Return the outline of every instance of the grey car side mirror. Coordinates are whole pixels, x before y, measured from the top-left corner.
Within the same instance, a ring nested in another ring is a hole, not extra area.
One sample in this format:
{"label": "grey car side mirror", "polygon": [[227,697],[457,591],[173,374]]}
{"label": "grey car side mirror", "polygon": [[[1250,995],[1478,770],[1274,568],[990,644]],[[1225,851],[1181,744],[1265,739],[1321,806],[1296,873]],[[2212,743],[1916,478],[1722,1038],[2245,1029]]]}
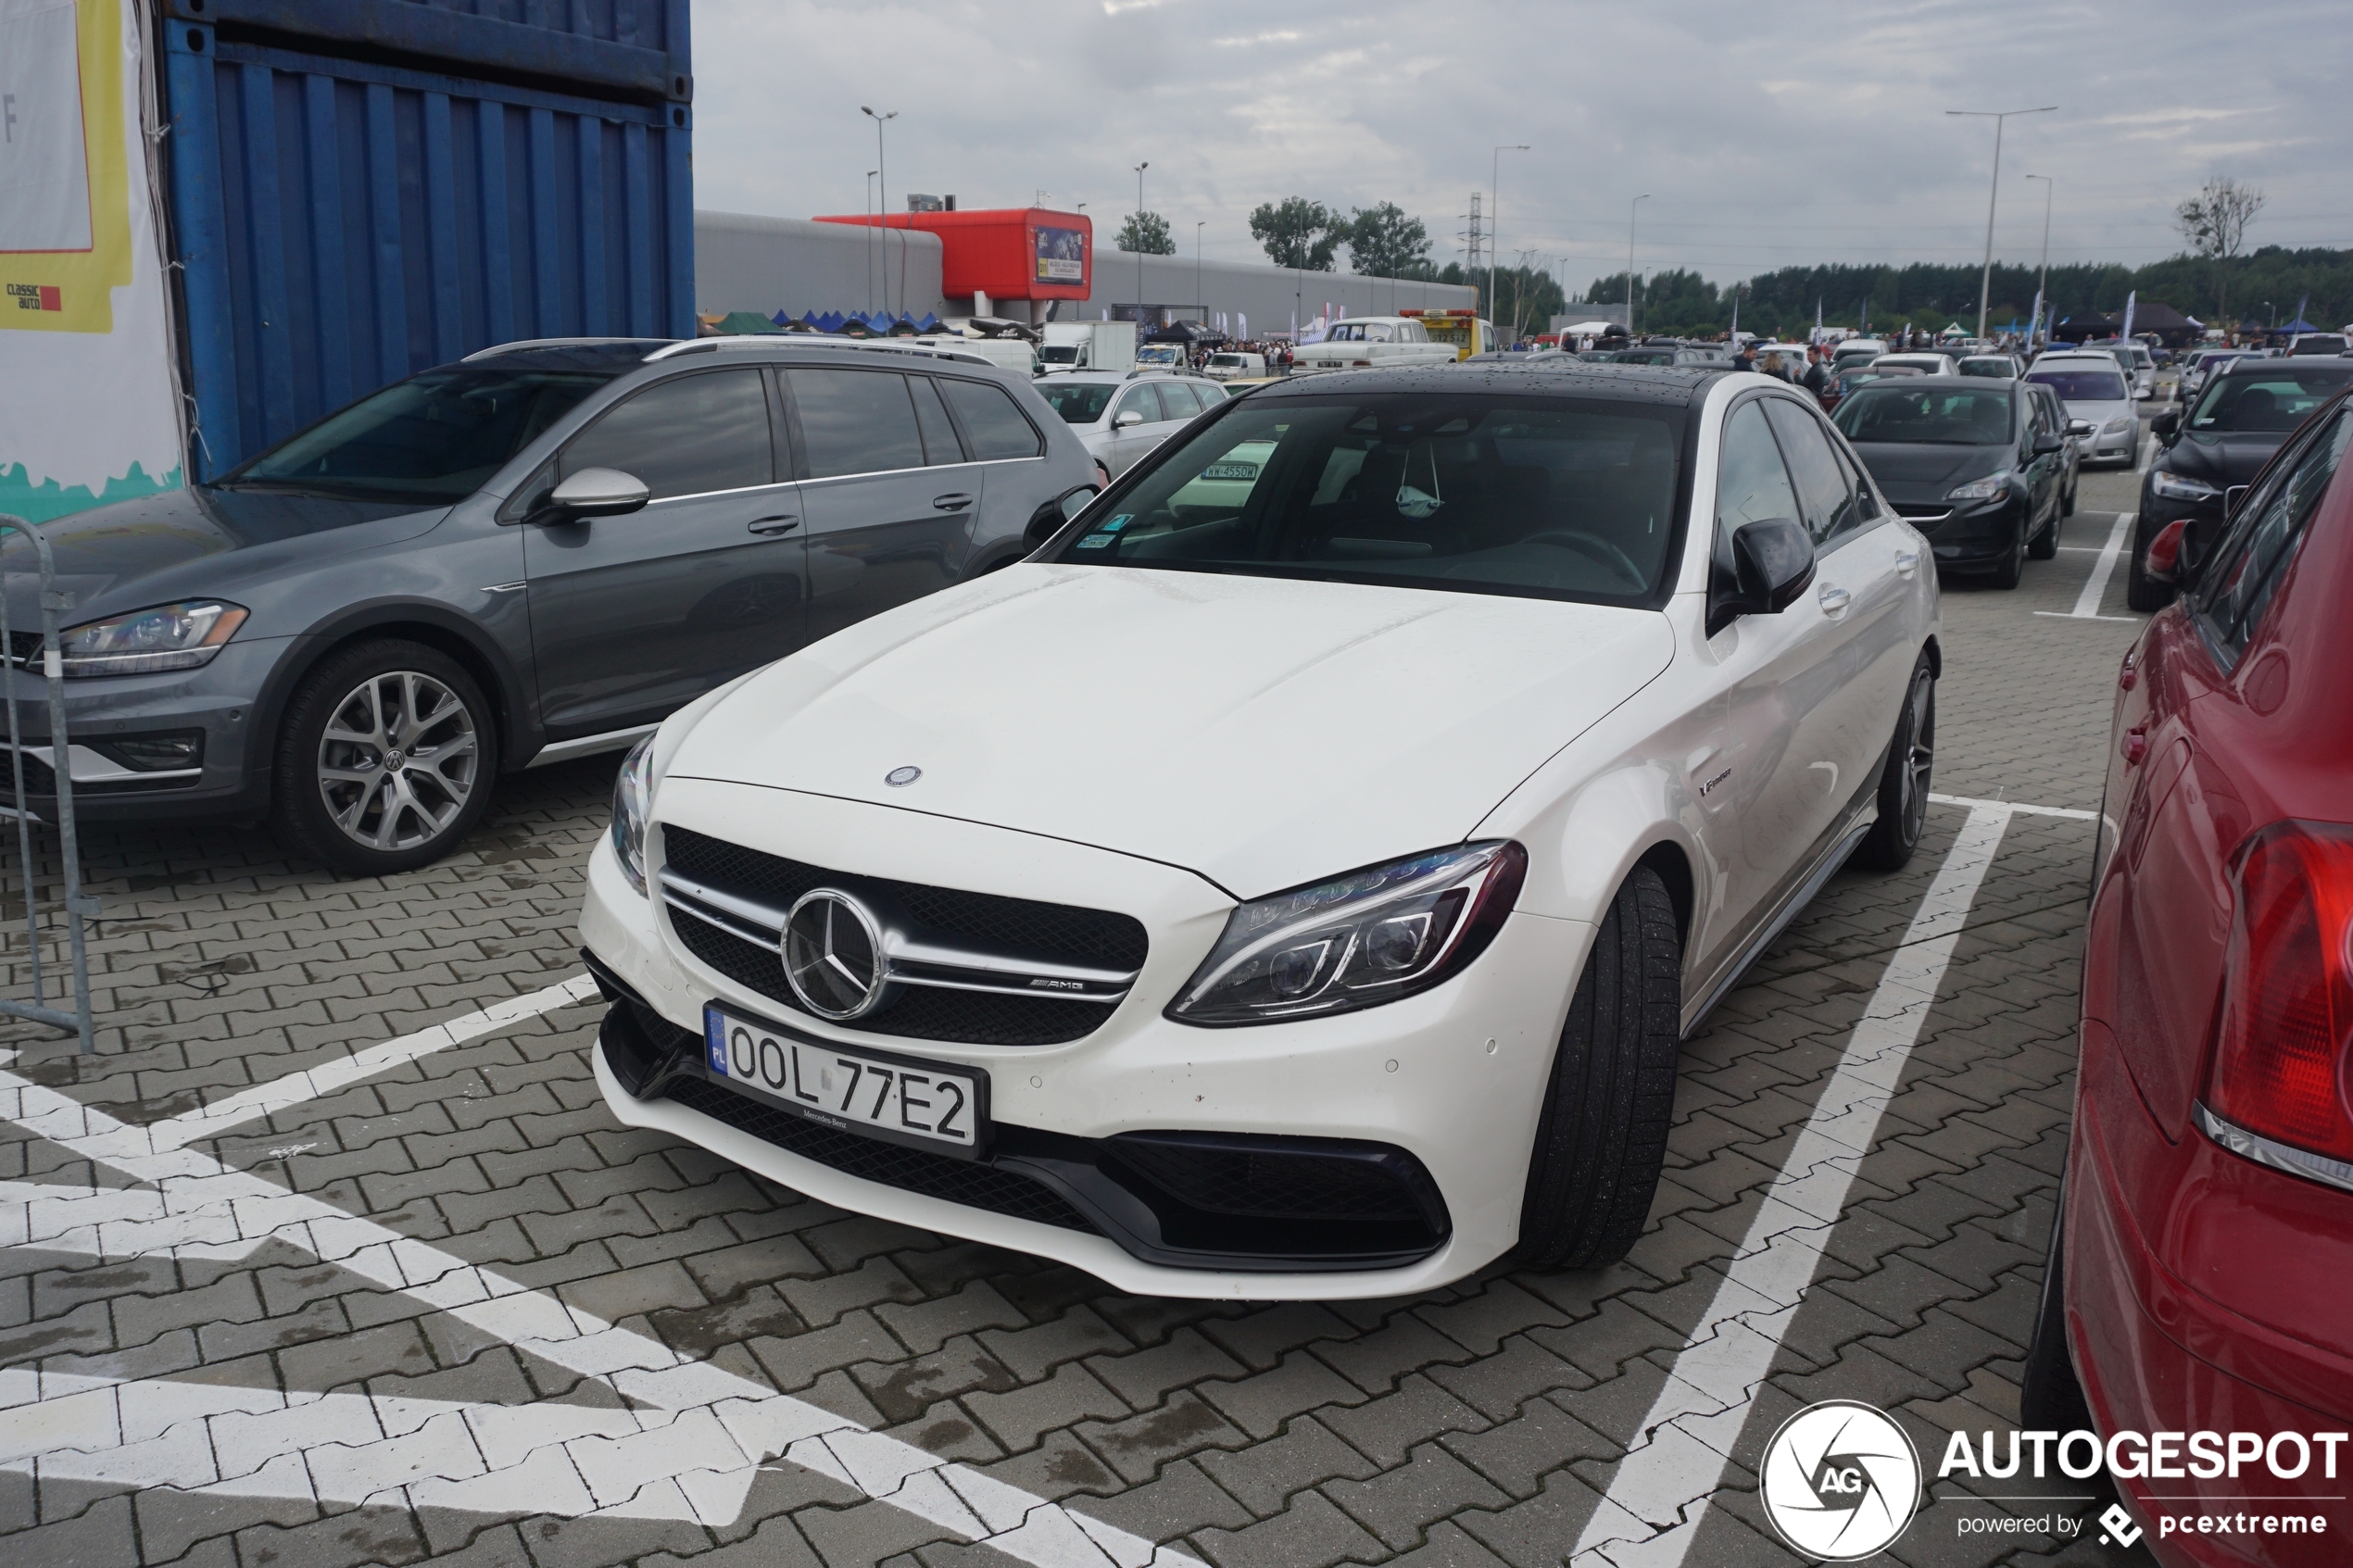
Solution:
{"label": "grey car side mirror", "polygon": [[549,494],[543,513],[550,521],[574,521],[627,514],[642,508],[650,499],[650,490],[644,482],[623,470],[605,468],[587,468],[566,478]]}
{"label": "grey car side mirror", "polygon": [[1128,409],[1121,412],[1114,417],[1113,426],[1114,430],[1121,430],[1139,425],[1145,421],[1141,410]]}
{"label": "grey car side mirror", "polygon": [[2091,421],[2081,420],[2070,420],[2066,432],[2070,437],[2086,437],[2095,433],[2095,428]]}

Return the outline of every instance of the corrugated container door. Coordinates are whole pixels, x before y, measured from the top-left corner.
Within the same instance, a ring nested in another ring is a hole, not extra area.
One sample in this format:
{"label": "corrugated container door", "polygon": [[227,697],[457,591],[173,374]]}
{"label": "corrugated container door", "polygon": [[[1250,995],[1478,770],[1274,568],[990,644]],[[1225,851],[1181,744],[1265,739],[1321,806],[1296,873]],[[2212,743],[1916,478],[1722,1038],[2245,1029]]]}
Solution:
{"label": "corrugated container door", "polygon": [[382,384],[494,344],[532,337],[692,335],[690,110],[683,102],[616,102],[278,47],[177,19],[166,23],[172,215],[182,284],[198,477],[212,475]]}

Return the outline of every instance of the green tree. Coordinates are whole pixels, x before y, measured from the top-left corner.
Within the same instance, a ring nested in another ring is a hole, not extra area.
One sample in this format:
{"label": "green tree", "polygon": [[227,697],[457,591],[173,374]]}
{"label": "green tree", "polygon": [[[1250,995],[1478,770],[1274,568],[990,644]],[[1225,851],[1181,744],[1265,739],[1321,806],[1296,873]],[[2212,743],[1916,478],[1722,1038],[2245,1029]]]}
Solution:
{"label": "green tree", "polygon": [[1429,241],[1422,220],[1409,217],[1393,203],[1384,201],[1372,208],[1357,208],[1345,226],[1345,238],[1351,253],[1351,268],[1355,273],[1391,278],[1414,278],[1429,270]]}
{"label": "green tree", "polygon": [[1345,238],[1349,221],[1320,204],[1297,195],[1278,203],[1263,204],[1250,215],[1250,231],[1277,266],[1330,272],[1337,246]]}
{"label": "green tree", "polygon": [[2219,314],[2227,293],[2227,268],[2241,248],[2246,230],[2266,203],[2264,192],[2225,177],[2210,179],[2196,195],[2177,207],[2175,224],[2195,255],[2214,265]]}
{"label": "green tree", "polygon": [[1161,215],[1148,210],[1130,214],[1115,237],[1115,247],[1121,251],[1157,255],[1173,255],[1176,250],[1167,220]]}

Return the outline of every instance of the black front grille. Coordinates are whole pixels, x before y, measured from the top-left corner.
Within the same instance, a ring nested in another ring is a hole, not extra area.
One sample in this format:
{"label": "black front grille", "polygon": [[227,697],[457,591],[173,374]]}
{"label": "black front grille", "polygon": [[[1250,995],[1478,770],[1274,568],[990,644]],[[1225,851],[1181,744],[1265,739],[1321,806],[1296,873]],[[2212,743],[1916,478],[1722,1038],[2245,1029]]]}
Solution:
{"label": "black front grille", "polygon": [[853,1176],[947,1201],[1070,1230],[1097,1234],[1097,1227],[1058,1193],[1028,1177],[985,1163],[965,1160],[830,1129],[704,1080],[679,1076],[663,1092],[674,1101],[791,1152]]}
{"label": "black front grille", "polygon": [[[1129,969],[1140,968],[1148,946],[1141,922],[1122,914],[872,878],[852,877],[730,844],[675,826],[663,828],[666,863],[685,877],[784,909],[814,887],[846,882],[900,900],[918,922],[950,936],[1026,950],[1063,961]],[[891,1003],[849,1025],[861,1032],[897,1037],[999,1046],[1038,1046],[1084,1038],[1108,1020],[1117,1005],[905,985]],[[754,991],[799,1012],[808,1012],[786,983],[777,947],[742,938],[673,908],[670,922],[682,945],[699,961]]]}
{"label": "black front grille", "polygon": [[1070,962],[1125,971],[1139,970],[1147,954],[1146,932],[1139,920],[1118,913],[844,873],[753,850],[675,826],[663,827],[666,863],[688,878],[750,897],[782,910],[816,887],[848,881],[901,902],[915,920],[946,935]]}
{"label": "black front grille", "polygon": [[1199,1144],[1165,1143],[1125,1135],[1110,1141],[1114,1158],[1182,1202],[1211,1213],[1287,1220],[1417,1222],[1425,1210],[1409,1183],[1379,1160]]}
{"label": "black front grille", "polygon": [[22,669],[39,654],[44,643],[43,633],[37,632],[11,631],[8,639],[8,661]]}

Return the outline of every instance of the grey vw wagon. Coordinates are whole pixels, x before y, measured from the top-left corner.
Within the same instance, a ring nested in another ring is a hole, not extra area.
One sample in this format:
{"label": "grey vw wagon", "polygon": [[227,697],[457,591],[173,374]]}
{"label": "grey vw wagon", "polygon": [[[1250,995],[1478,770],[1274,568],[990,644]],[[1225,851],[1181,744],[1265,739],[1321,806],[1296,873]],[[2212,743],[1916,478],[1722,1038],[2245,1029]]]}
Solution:
{"label": "grey vw wagon", "polygon": [[[294,849],[346,873],[386,873],[437,859],[479,819],[498,773],[625,746],[692,698],[875,612],[1016,559],[1062,525],[1064,497],[1093,486],[1092,460],[1025,379],[980,362],[913,348],[736,339],[565,340],[507,345],[408,378],[336,412],[210,483],[82,512],[44,525],[72,606],[60,633],[76,809],[84,819],[267,818]],[[31,543],[10,535],[5,556],[13,626],[39,626]],[[55,747],[27,744],[25,809],[43,815],[55,797]],[[19,718],[31,742],[47,737],[45,704],[20,686]],[[37,671],[40,635],[18,632],[10,658]]]}

